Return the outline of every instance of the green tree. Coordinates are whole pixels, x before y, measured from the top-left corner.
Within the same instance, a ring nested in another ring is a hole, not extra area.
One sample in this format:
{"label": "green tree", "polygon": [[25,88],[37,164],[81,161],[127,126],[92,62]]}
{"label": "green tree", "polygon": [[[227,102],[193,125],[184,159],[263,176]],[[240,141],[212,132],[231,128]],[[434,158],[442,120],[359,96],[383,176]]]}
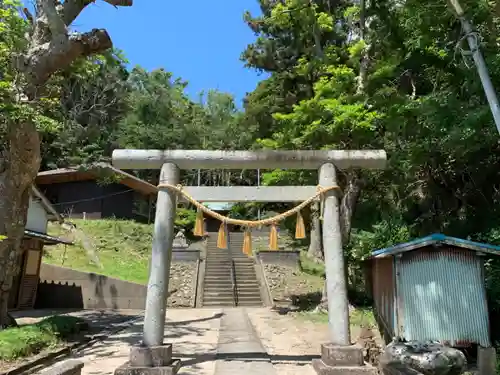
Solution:
{"label": "green tree", "polygon": [[[51,77],[57,72],[67,69],[78,59],[105,51],[112,47],[111,39],[105,30],[97,29],[84,33],[69,32],[69,27],[90,2],[71,0],[62,3],[46,0],[38,0],[36,6],[34,16],[25,8],[26,20],[22,19],[18,12],[19,4],[9,1],[0,3],[0,27],[2,36],[0,42],[1,83],[0,87],[2,99],[0,145],[0,233],[8,238],[0,243],[0,326],[5,326],[9,322],[7,310],[8,296],[16,268],[27,212],[31,186],[38,172],[41,160],[39,130],[60,126],[57,122],[45,116],[45,103],[53,99],[52,92]],[[113,5],[132,5],[131,0],[116,1],[106,0]]]}

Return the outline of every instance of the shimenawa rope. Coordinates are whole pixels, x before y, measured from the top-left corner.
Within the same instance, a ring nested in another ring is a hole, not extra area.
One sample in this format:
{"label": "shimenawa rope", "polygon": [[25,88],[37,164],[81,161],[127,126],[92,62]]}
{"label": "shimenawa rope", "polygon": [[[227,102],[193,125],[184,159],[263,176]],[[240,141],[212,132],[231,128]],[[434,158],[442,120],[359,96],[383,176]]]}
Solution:
{"label": "shimenawa rope", "polygon": [[204,213],[222,222],[218,233],[217,248],[227,248],[227,224],[239,225],[245,227],[243,247],[243,252],[248,255],[252,255],[251,244],[251,228],[263,226],[267,225],[271,225],[270,238],[270,250],[278,250],[278,234],[276,224],[280,221],[292,215],[297,214],[296,235],[294,236],[298,239],[306,238],[305,233],[304,222],[302,217],[300,211],[311,203],[320,196],[334,190],[341,190],[338,185],[323,187],[318,185],[316,194],[306,200],[293,208],[285,212],[272,217],[260,220],[244,220],[231,218],[222,215],[210,209],[199,202],[183,189],[182,185],[174,185],[166,183],[159,183],[158,189],[164,188],[175,192],[185,197],[185,199],[194,205],[197,209],[197,215],[195,223],[194,232],[195,236],[203,236],[204,233],[203,214]]}
{"label": "shimenawa rope", "polygon": [[198,209],[202,211],[206,214],[226,224],[240,225],[246,227],[256,227],[275,224],[280,221],[299,212],[310,204],[317,198],[322,195],[333,190],[340,190],[339,186],[335,185],[327,187],[322,187],[318,185],[318,192],[303,202],[291,209],[283,213],[277,215],[273,217],[260,220],[244,220],[231,218],[222,215],[210,209],[199,202],[186,192],[181,185],[173,185],[165,183],[160,183],[158,186],[159,189],[164,188],[174,191],[182,195]]}

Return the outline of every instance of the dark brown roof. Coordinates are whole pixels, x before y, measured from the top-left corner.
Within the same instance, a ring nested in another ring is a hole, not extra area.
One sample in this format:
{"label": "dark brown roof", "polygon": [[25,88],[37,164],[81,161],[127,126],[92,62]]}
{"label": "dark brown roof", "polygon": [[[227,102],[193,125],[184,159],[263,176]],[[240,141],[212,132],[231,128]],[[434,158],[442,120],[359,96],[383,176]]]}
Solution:
{"label": "dark brown roof", "polygon": [[102,176],[103,172],[107,174],[113,175],[119,178],[119,183],[137,191],[144,195],[156,194],[158,190],[156,186],[112,166],[106,163],[101,163],[85,168],[65,168],[39,172],[36,179],[36,184],[40,186],[61,183],[80,181],[96,180]]}

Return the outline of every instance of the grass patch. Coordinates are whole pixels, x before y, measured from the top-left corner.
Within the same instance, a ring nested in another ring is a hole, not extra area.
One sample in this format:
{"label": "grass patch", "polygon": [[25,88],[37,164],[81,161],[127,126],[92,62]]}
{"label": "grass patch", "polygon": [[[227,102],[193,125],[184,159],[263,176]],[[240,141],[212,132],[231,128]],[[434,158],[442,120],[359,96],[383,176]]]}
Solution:
{"label": "grass patch", "polygon": [[300,267],[302,271],[303,272],[307,274],[312,275],[323,277],[325,276],[325,267],[323,263],[318,263],[308,257],[306,252],[301,252],[300,257]]}
{"label": "grass patch", "polygon": [[[75,246],[60,245],[48,247],[44,253],[43,261],[50,264],[62,266],[78,270],[97,273],[124,280],[143,284],[147,284],[153,229],[152,225],[141,224],[133,221],[119,220],[71,220],[77,227],[76,232],[68,232],[55,223],[49,226],[49,234],[69,238],[75,241]],[[98,264],[94,259],[98,258]]]}
{"label": "grass patch", "polygon": [[79,333],[81,325],[84,321],[80,318],[69,316],[54,316],[41,320],[40,322],[7,329],[0,331],[0,360],[6,361],[10,361],[36,354],[45,349],[57,346],[73,335]]}
{"label": "grass patch", "polygon": [[[377,328],[375,317],[371,308],[362,307],[364,308],[356,308],[350,312],[350,322],[351,326],[360,327],[364,327],[373,329]],[[316,313],[311,311],[305,311],[303,312],[298,312],[296,317],[310,321],[315,323],[324,324],[328,323],[328,314],[321,312]]]}

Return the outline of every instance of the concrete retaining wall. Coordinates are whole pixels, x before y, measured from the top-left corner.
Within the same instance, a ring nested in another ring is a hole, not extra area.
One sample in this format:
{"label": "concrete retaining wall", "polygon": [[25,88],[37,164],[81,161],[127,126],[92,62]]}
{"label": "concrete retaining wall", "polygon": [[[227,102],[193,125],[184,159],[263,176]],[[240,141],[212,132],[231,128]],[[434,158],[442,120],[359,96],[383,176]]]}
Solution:
{"label": "concrete retaining wall", "polygon": [[[143,310],[145,305],[147,286],[93,273],[80,271],[58,266],[42,263],[40,269],[40,280],[36,297],[35,308],[48,308],[53,309],[66,308],[89,309],[132,309]],[[198,263],[200,256],[200,250],[182,250],[172,252],[171,280],[170,278],[169,288],[172,292],[168,299],[168,307],[194,307],[195,303]]]}
{"label": "concrete retaining wall", "polygon": [[38,287],[35,308],[68,308],[91,309],[144,309],[146,292],[146,286],[117,279],[93,273],[83,272],[67,268],[42,263],[40,270],[40,282]]}
{"label": "concrete retaining wall", "polygon": [[291,267],[299,267],[300,261],[300,251],[259,251],[257,255],[260,261],[263,265],[268,264],[274,264]]}

